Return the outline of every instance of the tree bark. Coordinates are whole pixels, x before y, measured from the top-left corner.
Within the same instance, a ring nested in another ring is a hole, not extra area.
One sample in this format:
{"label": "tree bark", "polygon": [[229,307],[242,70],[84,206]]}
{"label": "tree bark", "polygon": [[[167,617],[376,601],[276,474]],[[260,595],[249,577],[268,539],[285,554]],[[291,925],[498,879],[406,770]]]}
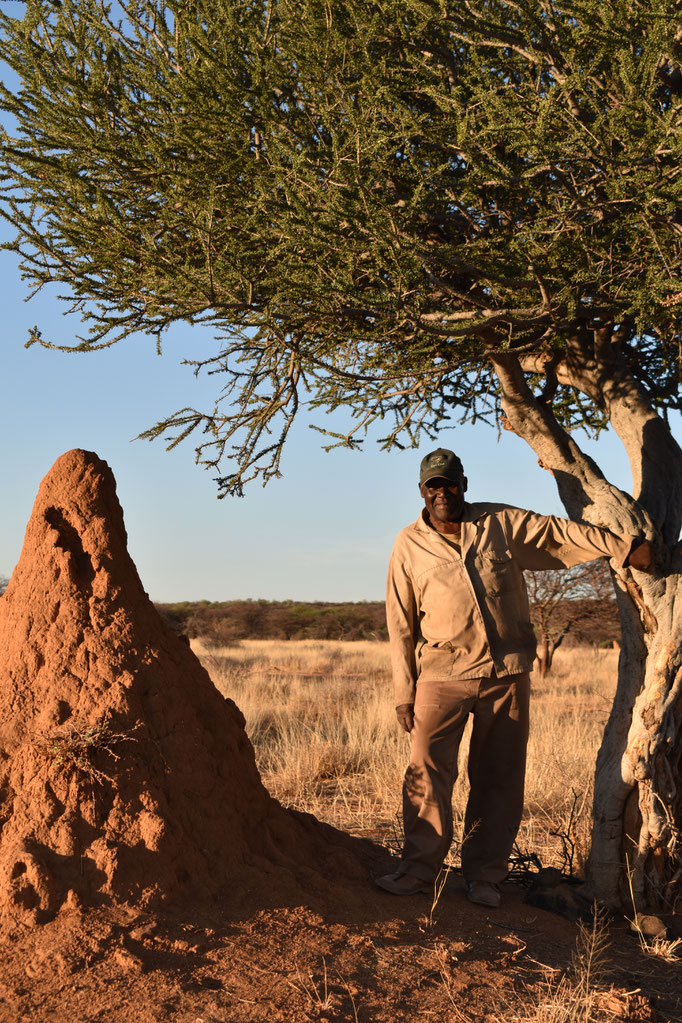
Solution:
{"label": "tree bark", "polygon": [[[633,896],[637,907],[672,905],[682,877],[682,779],[682,546],[666,547],[677,542],[682,514],[682,453],[665,423],[659,418],[611,345],[607,357],[599,357],[607,342],[596,333],[592,358],[568,346],[556,375],[600,403],[625,446],[632,467],[635,498],[609,483],[599,469],[556,420],[550,406],[532,395],[517,357],[511,354],[492,359],[500,385],[502,406],[512,429],[528,442],[554,476],[569,518],[586,520],[617,533],[640,535],[660,544],[660,563],[652,576],[626,569],[613,573],[622,628],[617,689],[596,764],[592,848],[587,867],[587,886],[592,895],[611,905],[630,905]],[[534,370],[542,369],[542,360],[535,360]]]}
{"label": "tree bark", "polygon": [[[624,812],[622,833],[621,860],[626,865],[625,892],[621,881],[620,898],[631,896],[638,910],[646,906],[671,907],[679,891],[682,874],[682,781],[680,774],[682,764],[682,579],[678,571],[671,571],[660,587],[652,587],[645,598],[656,623],[654,634],[644,633],[646,654],[643,680],[635,696],[621,767],[622,780],[627,789],[631,813]],[[620,672],[627,678],[634,678],[633,666],[624,661]],[[592,875],[596,883],[600,877],[596,860],[593,855]],[[635,798],[638,813],[633,813]]]}
{"label": "tree bark", "polygon": [[550,641],[548,637],[541,635],[537,653],[537,669],[540,680],[543,682],[551,670],[555,649],[555,644]]}

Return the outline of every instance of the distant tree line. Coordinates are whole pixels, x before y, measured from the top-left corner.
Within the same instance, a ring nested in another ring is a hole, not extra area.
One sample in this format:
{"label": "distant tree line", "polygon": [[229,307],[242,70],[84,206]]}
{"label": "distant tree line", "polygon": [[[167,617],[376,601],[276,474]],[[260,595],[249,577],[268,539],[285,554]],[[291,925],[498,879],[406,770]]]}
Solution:
{"label": "distant tree line", "polygon": [[[202,639],[205,643],[215,646],[227,645],[245,639],[287,639],[387,640],[384,602],[341,602],[337,603],[252,600],[220,602],[185,602],[155,605],[165,621],[174,632]],[[589,645],[609,645],[620,638],[620,628],[614,599],[568,599],[560,602],[553,612],[553,626],[560,632],[567,621],[573,622],[564,642],[564,646]],[[534,610],[533,615],[537,633],[540,620]]]}
{"label": "distant tree line", "polygon": [[171,604],[156,604],[157,608],[170,628],[191,638],[199,637],[208,644],[218,646],[233,643],[243,639],[332,639],[353,640],[374,639],[383,640],[388,639],[383,602],[353,602],[341,603],[250,600],[220,602],[186,602]]}

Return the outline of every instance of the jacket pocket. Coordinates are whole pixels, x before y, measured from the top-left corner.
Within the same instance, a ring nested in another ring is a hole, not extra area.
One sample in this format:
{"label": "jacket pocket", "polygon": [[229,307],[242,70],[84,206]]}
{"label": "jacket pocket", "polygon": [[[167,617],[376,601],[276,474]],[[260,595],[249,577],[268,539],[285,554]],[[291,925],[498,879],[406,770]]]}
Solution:
{"label": "jacket pocket", "polygon": [[452,650],[447,647],[441,647],[423,646],[420,657],[420,678],[442,679],[449,678],[452,674],[455,655]]}
{"label": "jacket pocket", "polygon": [[507,565],[511,564],[511,555],[509,551],[505,549],[496,550],[490,549],[479,553],[477,557],[484,562],[488,562],[494,569],[501,569]]}
{"label": "jacket pocket", "polygon": [[511,555],[507,549],[490,549],[480,552],[476,556],[476,565],[485,593],[492,595],[500,593],[515,587],[514,574],[514,567]]}

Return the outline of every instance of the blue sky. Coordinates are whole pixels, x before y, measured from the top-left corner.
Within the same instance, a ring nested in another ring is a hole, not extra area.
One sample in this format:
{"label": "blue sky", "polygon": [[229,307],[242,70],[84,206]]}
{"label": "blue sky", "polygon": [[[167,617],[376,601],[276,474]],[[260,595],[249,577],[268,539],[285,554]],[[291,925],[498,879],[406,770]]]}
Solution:
{"label": "blue sky", "polygon": [[[131,552],[147,591],[154,600],[236,599],[367,600],[382,598],[387,560],[396,531],[415,518],[421,506],[416,483],[419,460],[427,450],[384,453],[369,439],[364,452],[322,451],[320,437],[302,420],[289,441],[284,460],[284,480],[248,489],[245,498],[218,500],[212,473],[195,465],[192,440],[167,453],[162,442],[134,441],[136,435],[166,414],[186,405],[209,407],[217,378],[197,378],[180,360],[211,348],[211,333],[199,328],[179,328],[158,357],[152,338],[133,337],[105,351],[88,354],[64,353],[24,347],[29,328],[36,323],[54,342],[70,343],[79,331],[79,318],[65,315],[63,304],[46,292],[27,303],[15,256],[7,251],[0,254],[3,323],[0,368],[5,439],[0,456],[3,499],[0,512],[0,574],[9,575],[17,560],[39,482],[59,455],[74,446],[96,451],[113,468],[125,516]],[[456,449],[465,462],[472,499],[501,500],[549,513],[563,512],[551,476],[537,466],[534,454],[518,437],[485,427],[464,425],[442,432],[441,444]],[[631,485],[628,467],[617,440],[607,436],[590,448],[612,480],[627,489]]]}

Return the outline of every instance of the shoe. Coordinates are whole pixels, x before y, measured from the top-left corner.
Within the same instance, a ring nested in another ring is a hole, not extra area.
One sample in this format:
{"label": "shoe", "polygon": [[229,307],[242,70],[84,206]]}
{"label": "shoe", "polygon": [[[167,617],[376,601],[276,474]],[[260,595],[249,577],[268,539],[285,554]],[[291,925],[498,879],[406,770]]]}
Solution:
{"label": "shoe", "polygon": [[499,907],[501,900],[501,893],[498,885],[491,882],[474,880],[465,882],[465,889],[467,898],[470,902],[490,907]]}
{"label": "shoe", "polygon": [[388,892],[395,895],[412,895],[422,893],[431,893],[433,890],[433,883],[424,881],[408,873],[397,872],[379,877],[375,879],[375,884],[379,887]]}

